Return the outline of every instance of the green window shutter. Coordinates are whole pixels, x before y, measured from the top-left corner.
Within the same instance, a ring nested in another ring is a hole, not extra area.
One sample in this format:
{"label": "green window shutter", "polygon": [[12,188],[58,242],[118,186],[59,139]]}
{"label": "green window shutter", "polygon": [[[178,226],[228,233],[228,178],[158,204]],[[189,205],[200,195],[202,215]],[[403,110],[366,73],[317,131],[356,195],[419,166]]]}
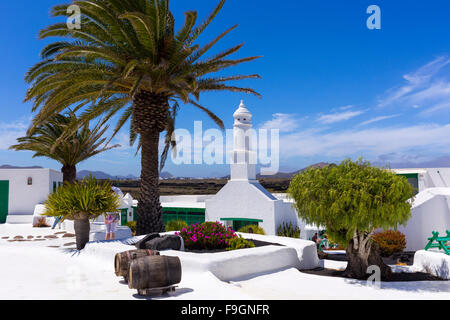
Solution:
{"label": "green window shutter", "polygon": [[0,181],[0,224],[6,223],[6,219],[9,211],[9,181]]}
{"label": "green window shutter", "polygon": [[221,221],[232,221],[233,230],[237,231],[243,227],[247,226],[248,225],[258,225],[264,221],[260,219],[236,218],[222,218]]}
{"label": "green window shutter", "polygon": [[121,210],[121,224],[122,226],[126,226],[128,221],[128,210],[127,208],[123,208],[119,210]]}

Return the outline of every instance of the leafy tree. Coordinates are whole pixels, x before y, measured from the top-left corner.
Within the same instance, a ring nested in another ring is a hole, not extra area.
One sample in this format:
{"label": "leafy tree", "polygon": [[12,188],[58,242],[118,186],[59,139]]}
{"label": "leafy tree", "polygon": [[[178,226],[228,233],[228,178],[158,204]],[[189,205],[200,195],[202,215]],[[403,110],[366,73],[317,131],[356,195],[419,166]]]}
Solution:
{"label": "leafy tree", "polygon": [[[62,163],[63,181],[71,183],[75,182],[77,173],[76,166],[83,161],[105,151],[119,146],[100,146],[107,140],[103,136],[108,127],[100,123],[92,129],[89,128],[89,123],[81,126],[74,112],[68,112],[65,114],[58,114],[50,117],[48,121],[40,125],[29,135],[24,137],[18,138],[18,144],[10,147],[9,149],[33,151],[35,152],[33,157],[47,157]],[[65,131],[72,126],[78,129],[65,137]]]}
{"label": "leafy tree", "polygon": [[[240,50],[243,43],[207,58],[203,56],[237,26],[231,27],[203,46],[194,43],[218,14],[226,0],[222,0],[204,22],[197,25],[197,11],[185,12],[185,21],[179,30],[175,31],[175,20],[169,8],[169,0],[83,0],[74,2],[81,10],[81,29],[68,29],[66,23],[54,24],[41,31],[40,38],[63,37],[68,39],[51,43],[42,50],[42,61],[29,70],[25,79],[31,84],[25,99],[34,101],[33,111],[38,111],[31,129],[31,133],[52,115],[72,106],[75,112],[82,110],[82,122],[102,116],[107,119],[120,114],[113,136],[130,121],[130,144],[133,145],[138,139],[141,152],[141,188],[138,211],[137,235],[163,231],[164,227],[161,215],[159,184],[159,171],[163,166],[171,146],[175,147],[172,136],[175,126],[175,118],[179,109],[179,103],[189,104],[203,111],[223,129],[223,122],[210,110],[199,104],[200,93],[212,91],[228,91],[249,93],[259,95],[254,90],[233,85],[229,81],[258,78],[258,75],[211,75],[222,70],[259,58],[253,57],[230,59],[230,55]],[[54,16],[68,17],[68,4],[54,6],[52,12]],[[166,131],[165,145],[160,164],[158,150],[160,134]]]}
{"label": "leafy tree", "polygon": [[117,212],[120,205],[120,199],[118,195],[112,191],[112,186],[110,182],[106,182],[102,184],[98,183],[92,175],[88,178],[72,184],[67,184],[60,188],[50,195],[45,203],[46,211],[45,216],[62,217],[62,222],[66,219],[74,221],[76,237],[77,249],[82,251],[89,240],[90,228],[90,224],[89,219],[94,219],[107,212]]}
{"label": "leafy tree", "polygon": [[347,243],[347,250],[348,264],[345,272],[348,277],[362,279],[367,277],[367,267],[371,265],[379,265],[384,280],[390,277],[391,269],[383,263],[378,246],[372,242],[373,233],[379,228],[386,229],[395,228],[400,224],[405,224],[410,217],[411,206],[408,200],[413,197],[413,188],[405,179],[386,169],[373,167],[368,162],[345,160],[340,165],[321,168],[312,168],[294,177],[288,190],[289,195],[295,200],[295,204],[299,217],[311,224],[325,226],[330,237],[342,244]]}

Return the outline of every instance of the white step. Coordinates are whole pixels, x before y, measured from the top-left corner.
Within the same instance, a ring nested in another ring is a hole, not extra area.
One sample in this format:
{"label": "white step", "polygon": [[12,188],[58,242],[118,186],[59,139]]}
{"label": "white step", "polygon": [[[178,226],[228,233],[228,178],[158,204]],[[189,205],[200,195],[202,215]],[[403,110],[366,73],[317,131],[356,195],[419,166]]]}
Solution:
{"label": "white step", "polygon": [[33,214],[27,214],[25,215],[8,215],[6,221],[6,223],[11,224],[27,224],[32,225],[33,221]]}

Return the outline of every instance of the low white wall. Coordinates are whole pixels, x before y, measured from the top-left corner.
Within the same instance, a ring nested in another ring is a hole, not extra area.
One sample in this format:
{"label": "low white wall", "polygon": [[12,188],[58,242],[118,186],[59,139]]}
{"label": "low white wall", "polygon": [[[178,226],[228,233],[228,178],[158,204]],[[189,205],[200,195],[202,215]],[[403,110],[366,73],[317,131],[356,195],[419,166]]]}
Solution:
{"label": "low white wall", "polygon": [[[104,223],[96,222],[95,223],[91,223],[90,228],[90,241],[100,241],[105,240],[106,232],[106,228]],[[115,235],[115,240],[120,240],[127,239],[132,237],[132,233],[129,227],[122,226],[118,226]],[[60,229],[66,231],[70,233],[75,233],[74,225],[74,221],[66,220],[61,223]]]}
{"label": "low white wall", "polygon": [[[256,248],[244,249],[226,252],[212,253],[196,253],[171,250],[161,251],[161,255],[172,256],[176,256],[180,258],[183,272],[201,273],[210,272],[223,281],[236,281],[266,273],[271,273],[290,268],[305,269],[315,268],[319,266],[319,262],[315,245],[311,241],[273,236],[266,236],[251,234],[243,234],[245,238],[283,244],[283,246],[270,245]],[[143,236],[120,241],[104,242],[90,242],[82,252],[82,254],[94,255],[108,260],[113,263],[115,254],[125,251],[135,249],[134,245],[127,245],[127,243],[131,244],[143,238]],[[163,234],[174,234],[172,232]]]}
{"label": "low white wall", "polygon": [[268,273],[290,268],[300,268],[300,263],[295,249],[287,247],[277,246],[267,246],[258,248],[242,249],[228,252],[212,253],[199,253],[185,252],[170,250],[161,252],[162,255],[175,256],[179,257],[184,271],[198,273],[210,272],[222,281],[236,281],[241,279],[260,275],[262,273]]}
{"label": "low white wall", "polygon": [[176,202],[199,203],[202,203],[206,201],[206,199],[210,199],[215,195],[179,195],[177,196],[162,196],[160,197],[160,201],[165,203]]}
{"label": "low white wall", "polygon": [[252,234],[242,233],[237,233],[242,235],[245,239],[251,239],[273,243],[279,244],[295,249],[299,260],[299,269],[313,269],[319,266],[319,260],[317,252],[317,248],[315,243],[311,241],[286,237],[273,236],[267,235]]}
{"label": "low white wall", "polygon": [[45,205],[39,204],[40,205],[36,205],[34,211],[33,216],[33,220],[32,224],[33,226],[38,222],[39,218],[43,217],[46,219],[46,223],[51,226],[52,226],[55,220],[55,218],[53,217],[49,217],[44,215],[46,211]]}
{"label": "low white wall", "polygon": [[441,278],[450,280],[450,255],[446,255],[443,251],[441,252],[420,250],[415,253],[413,267],[420,271],[430,273],[433,275]]}

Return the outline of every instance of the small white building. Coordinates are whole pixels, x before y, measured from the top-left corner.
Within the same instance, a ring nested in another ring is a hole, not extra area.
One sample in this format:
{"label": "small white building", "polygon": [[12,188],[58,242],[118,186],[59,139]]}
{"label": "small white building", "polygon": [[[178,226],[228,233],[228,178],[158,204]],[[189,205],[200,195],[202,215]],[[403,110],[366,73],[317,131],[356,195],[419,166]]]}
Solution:
{"label": "small white building", "polygon": [[252,119],[252,115],[242,101],[241,104],[234,114],[234,149],[232,153],[231,170],[231,177],[227,184],[214,196],[205,200],[206,216],[206,221],[220,221],[236,230],[243,226],[251,224],[256,224],[263,228],[268,235],[275,235],[279,226],[284,222],[289,224],[291,221],[294,227],[298,225],[298,219],[295,211],[290,203],[277,198],[267,191],[256,179],[256,156],[252,150],[251,140]]}
{"label": "small white building", "polygon": [[34,168],[32,169],[0,169],[0,223],[32,223],[35,206],[44,202],[48,197],[48,195],[55,191],[58,186],[62,185],[63,181],[63,173],[54,170],[42,168]]}
{"label": "small white building", "polygon": [[412,202],[411,217],[405,226],[401,226],[397,229],[406,235],[406,250],[411,251],[423,250],[428,242],[428,238],[432,236],[432,231],[438,231],[442,236],[446,236],[446,230],[450,230],[450,168],[412,168],[410,169],[393,169],[394,172],[407,178],[410,183],[415,187],[417,193]]}

